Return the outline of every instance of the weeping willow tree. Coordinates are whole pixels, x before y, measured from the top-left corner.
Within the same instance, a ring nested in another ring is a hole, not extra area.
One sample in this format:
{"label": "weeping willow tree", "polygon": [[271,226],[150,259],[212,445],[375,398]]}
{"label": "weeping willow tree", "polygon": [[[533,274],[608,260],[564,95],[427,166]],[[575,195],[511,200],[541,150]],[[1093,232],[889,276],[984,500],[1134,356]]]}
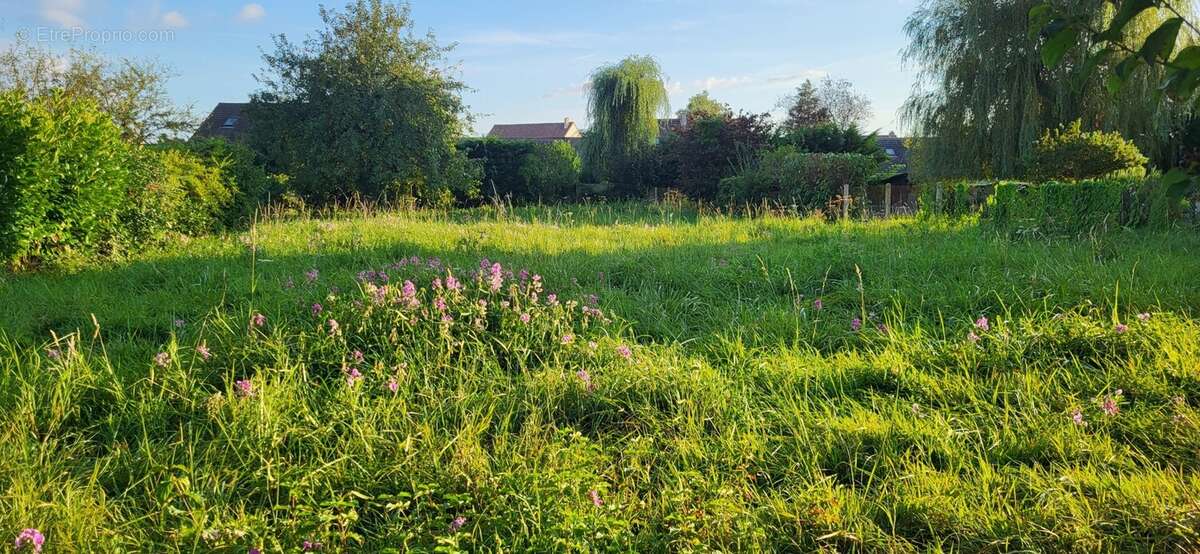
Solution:
{"label": "weeping willow tree", "polygon": [[[1039,49],[1041,38],[1029,33],[1029,9],[1045,0],[925,0],[905,24],[911,43],[903,54],[906,62],[919,68],[917,83],[900,113],[915,137],[912,173],[922,179],[995,177],[1022,177],[1024,162],[1042,131],[1080,120],[1085,128],[1120,132],[1160,166],[1171,164],[1175,149],[1171,138],[1187,117],[1187,102],[1174,102],[1155,94],[1164,76],[1161,68],[1141,68],[1116,94],[1105,89],[1106,64],[1120,62],[1120,55],[1089,62],[1089,55],[1100,51],[1099,45],[1084,43],[1053,70],[1044,67]],[[1064,11],[1093,18],[1101,29],[1112,14],[1112,5],[1104,0],[1054,0]],[[1124,40],[1136,48],[1166,15],[1149,10],[1130,26]],[[1190,11],[1190,0],[1178,0],[1181,8]]]}
{"label": "weeping willow tree", "polygon": [[592,72],[590,87],[587,92],[588,112],[590,128],[583,142],[585,169],[594,176],[606,180],[620,180],[620,169],[639,159],[644,152],[654,145],[659,135],[659,116],[669,114],[669,102],[661,67],[651,56],[631,56],[616,64],[603,66]]}

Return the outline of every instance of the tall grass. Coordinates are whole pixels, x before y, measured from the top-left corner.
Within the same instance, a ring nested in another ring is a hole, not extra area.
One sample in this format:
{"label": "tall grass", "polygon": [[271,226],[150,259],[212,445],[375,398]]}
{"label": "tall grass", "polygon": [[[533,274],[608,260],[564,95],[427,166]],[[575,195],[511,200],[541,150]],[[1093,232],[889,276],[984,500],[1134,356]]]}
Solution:
{"label": "tall grass", "polygon": [[[1197,237],[1181,232],[1121,232],[1080,241],[1014,242],[967,222],[902,220],[839,224],[771,217],[747,219],[652,206],[583,206],[442,213],[378,213],[266,223],[247,236],[200,239],[123,263],[60,274],[5,275],[0,292],[0,381],[0,533],[35,527],[46,535],[46,551],[301,551],[306,541],[327,551],[649,551],[864,550],[1190,551],[1199,548],[1200,342]],[[497,260],[502,286],[491,286]]]}

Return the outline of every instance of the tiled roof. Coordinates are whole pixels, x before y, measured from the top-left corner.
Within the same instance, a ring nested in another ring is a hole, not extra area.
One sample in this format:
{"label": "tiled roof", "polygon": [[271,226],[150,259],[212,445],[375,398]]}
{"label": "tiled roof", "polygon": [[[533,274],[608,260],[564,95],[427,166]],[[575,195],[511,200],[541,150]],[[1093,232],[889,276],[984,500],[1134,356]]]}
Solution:
{"label": "tiled roof", "polygon": [[541,141],[569,139],[578,137],[579,133],[573,122],[565,121],[564,122],[519,124],[500,124],[494,125],[488,135],[490,137],[518,140],[536,140]]}
{"label": "tiled roof", "polygon": [[888,155],[894,163],[907,165],[908,161],[908,150],[905,144],[906,139],[891,133],[887,135],[881,135],[877,137],[877,143]]}
{"label": "tiled roof", "polygon": [[228,139],[236,139],[244,135],[249,125],[243,114],[243,110],[249,104],[245,103],[219,103],[194,133],[193,138],[205,138],[220,137]]}

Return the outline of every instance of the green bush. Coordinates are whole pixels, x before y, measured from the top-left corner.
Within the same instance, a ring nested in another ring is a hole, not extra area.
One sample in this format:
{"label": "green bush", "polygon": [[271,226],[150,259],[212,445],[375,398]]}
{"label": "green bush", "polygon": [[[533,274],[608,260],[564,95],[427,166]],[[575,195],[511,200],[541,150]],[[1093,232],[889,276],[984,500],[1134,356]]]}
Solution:
{"label": "green bush", "polygon": [[798,152],[793,146],[782,146],[764,154],[756,164],[741,174],[721,181],[721,194],[728,199],[739,202],[758,202],[764,200],[784,204],[791,204],[802,210],[816,210],[826,208],[835,197],[841,195],[843,185],[849,184],[853,196],[863,195],[865,187],[879,169],[879,163],[871,157],[860,154],[819,154]]}
{"label": "green bush", "polygon": [[918,187],[918,203],[920,213],[924,215],[936,214],[957,217],[976,215],[982,212],[994,192],[994,183],[990,182],[956,181],[925,184]]}
{"label": "green bush", "polygon": [[1145,176],[1145,166],[1148,160],[1131,141],[1126,140],[1118,132],[1082,132],[1080,120],[1067,127],[1047,131],[1036,144],[1028,162],[1028,176],[1035,181],[1058,180],[1078,180],[1102,178],[1140,178]]}
{"label": "green bush", "polygon": [[482,191],[485,196],[494,196],[522,201],[531,201],[557,199],[573,195],[580,178],[581,159],[573,146],[565,142],[541,143],[490,138],[460,140],[459,148],[471,159],[482,165]]}
{"label": "green bush", "polygon": [[996,185],[995,194],[988,211],[988,217],[999,226],[1015,230],[1032,231],[1050,234],[1071,234],[1122,226],[1142,226],[1161,227],[1169,222],[1168,198],[1158,180],[1108,179],[1077,182],[1050,182],[1034,185],[1022,183],[1000,183]]}
{"label": "green bush", "polygon": [[852,125],[844,129],[832,124],[826,124],[809,127],[800,127],[781,132],[773,141],[777,146],[790,145],[802,152],[817,153],[850,153],[861,154],[872,157],[881,163],[887,161],[888,157],[880,146],[875,133],[863,135],[857,127]]}
{"label": "green bush", "polygon": [[57,92],[32,100],[24,100],[19,93],[0,94],[0,259],[16,263],[27,257],[47,258],[64,251],[92,252],[116,222],[115,215],[124,200],[130,177],[128,166],[131,155],[131,147],[121,139],[121,129],[92,101],[71,99]]}
{"label": "green bush", "polygon": [[131,244],[159,240],[173,234],[186,235],[198,235],[219,230],[223,227],[223,216],[233,200],[233,191],[228,187],[223,172],[226,164],[211,164],[182,148],[149,148],[142,151],[137,164],[138,186],[132,188],[121,214],[120,242]]}
{"label": "green bush", "polygon": [[528,199],[555,200],[574,196],[580,179],[581,161],[580,157],[574,148],[566,142],[558,141],[550,143],[536,144],[530,153],[526,155],[519,172],[524,181],[524,194]]}
{"label": "green bush", "polygon": [[182,148],[202,158],[207,164],[221,167],[225,185],[232,195],[232,200],[221,215],[221,221],[225,226],[233,228],[243,227],[250,223],[259,207],[279,197],[285,190],[281,177],[269,174],[259,161],[254,151],[244,144],[219,138],[193,139],[185,143],[178,143],[172,147]]}

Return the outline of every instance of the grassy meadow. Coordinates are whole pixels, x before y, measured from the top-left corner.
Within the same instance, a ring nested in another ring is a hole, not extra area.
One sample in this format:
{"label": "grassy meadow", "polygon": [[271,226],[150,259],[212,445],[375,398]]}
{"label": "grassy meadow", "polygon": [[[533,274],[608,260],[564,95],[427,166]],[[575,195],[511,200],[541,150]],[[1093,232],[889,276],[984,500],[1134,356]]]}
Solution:
{"label": "grassy meadow", "polygon": [[1012,237],[975,221],[911,218],[831,224],[818,219],[724,216],[656,203],[397,213],[356,213],[266,222],[241,235],[194,239],[123,261],[58,271],[0,276],[0,534],[40,528],[47,552],[98,551],[190,552],[813,551],[1196,551],[1200,546],[1200,236],[1191,230],[1125,231],[1075,238]]}

